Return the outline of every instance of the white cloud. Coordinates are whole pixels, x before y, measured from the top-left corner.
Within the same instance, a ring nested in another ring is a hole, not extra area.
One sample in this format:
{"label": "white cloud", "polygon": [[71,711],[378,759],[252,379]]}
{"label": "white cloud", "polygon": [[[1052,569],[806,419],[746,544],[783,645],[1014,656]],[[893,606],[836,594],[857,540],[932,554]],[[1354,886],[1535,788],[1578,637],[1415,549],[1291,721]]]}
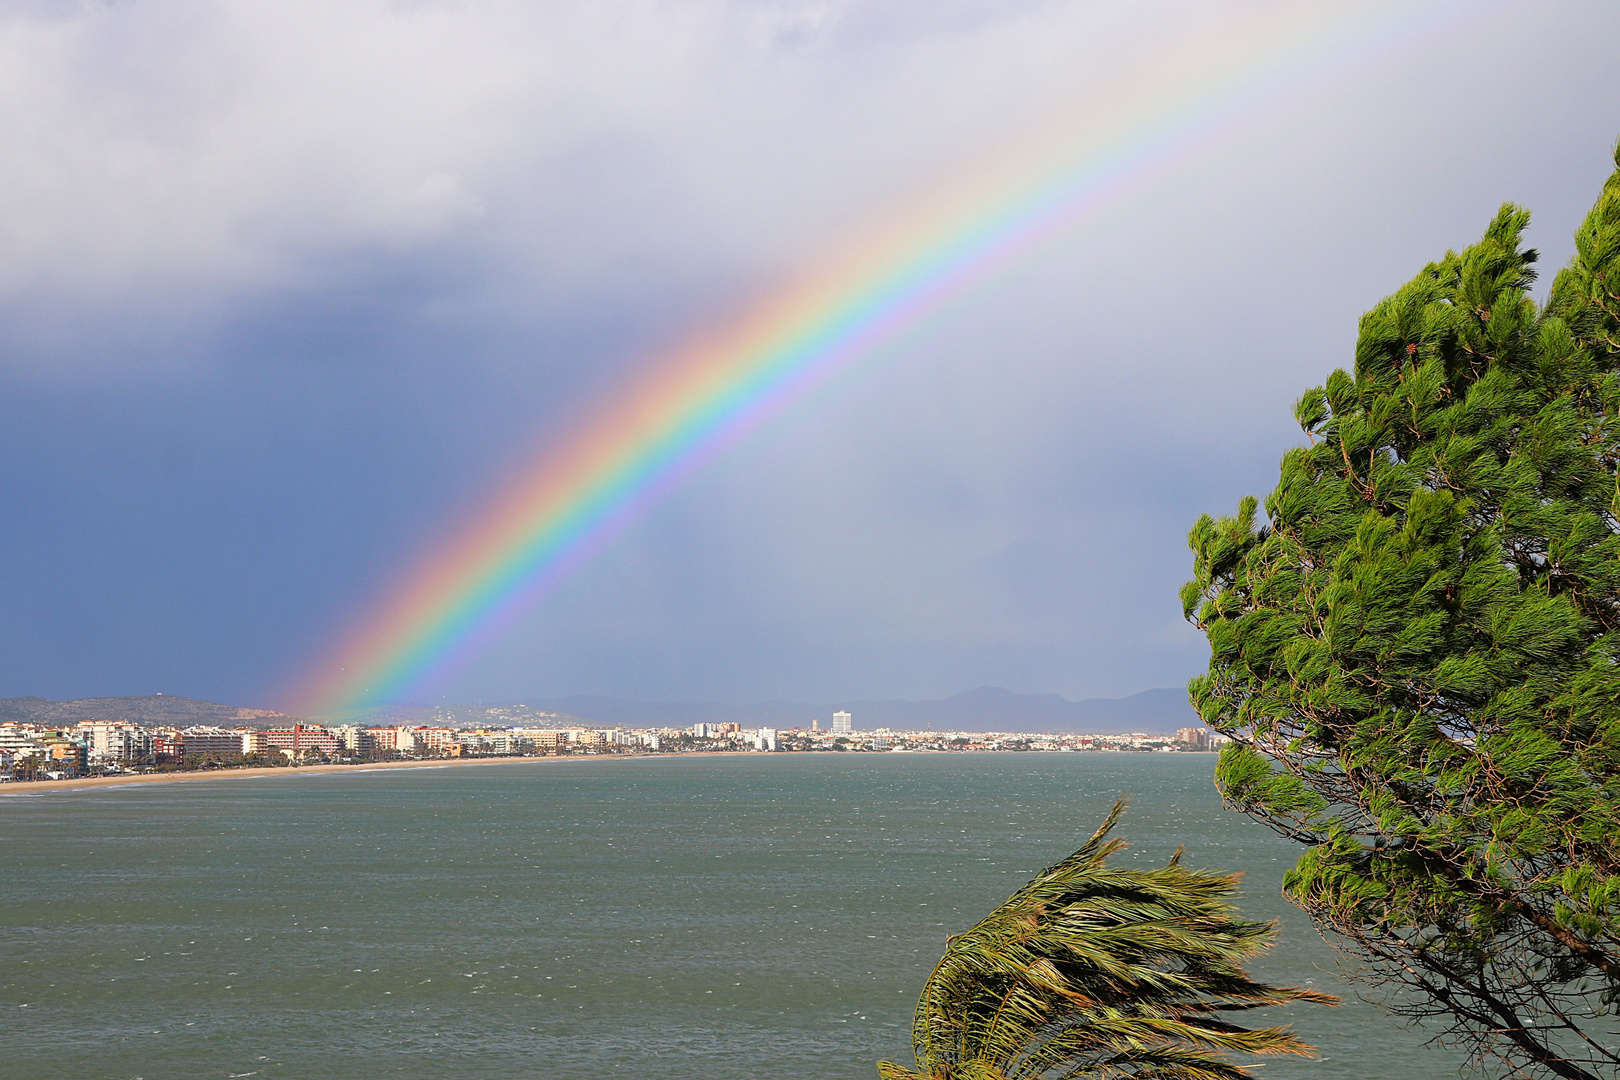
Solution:
{"label": "white cloud", "polygon": [[111,306],[173,304],[178,321],[259,288],[336,286],[371,256],[396,258],[453,244],[483,251],[514,274],[566,295],[597,289],[639,264],[690,275],[781,268],[943,173],[970,163],[1089,80],[1095,82],[1165,40],[1149,4],[760,2],[609,0],[585,3],[192,2],[62,3],[9,9],[0,24],[0,299],[32,298],[67,322]]}

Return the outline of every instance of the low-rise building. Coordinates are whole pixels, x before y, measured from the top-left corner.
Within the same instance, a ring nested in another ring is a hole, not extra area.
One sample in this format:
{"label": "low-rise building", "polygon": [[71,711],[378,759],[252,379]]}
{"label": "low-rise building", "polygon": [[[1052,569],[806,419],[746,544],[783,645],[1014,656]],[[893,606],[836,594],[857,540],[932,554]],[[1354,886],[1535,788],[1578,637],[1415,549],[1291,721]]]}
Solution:
{"label": "low-rise building", "polygon": [[[154,759],[159,762],[178,762],[183,760],[185,753],[184,738],[178,730],[173,728],[159,728],[152,731],[152,743]],[[235,752],[240,752],[238,748]]]}
{"label": "low-rise building", "polygon": [[61,772],[64,777],[72,777],[84,774],[88,768],[88,747],[83,743],[60,735],[45,739],[44,747],[49,770]]}

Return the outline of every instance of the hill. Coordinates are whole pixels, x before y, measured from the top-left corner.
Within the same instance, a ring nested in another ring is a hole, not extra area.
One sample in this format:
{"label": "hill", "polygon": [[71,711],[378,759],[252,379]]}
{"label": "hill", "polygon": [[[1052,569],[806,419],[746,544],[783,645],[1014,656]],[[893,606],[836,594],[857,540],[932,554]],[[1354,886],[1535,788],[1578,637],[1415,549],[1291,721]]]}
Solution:
{"label": "hill", "polygon": [[150,726],[160,725],[181,726],[208,725],[231,726],[267,726],[291,719],[278,712],[233,706],[169,695],[157,694],[135,697],[110,697],[54,701],[38,697],[0,699],[0,722],[13,721],[65,727],[80,723],[127,721]]}

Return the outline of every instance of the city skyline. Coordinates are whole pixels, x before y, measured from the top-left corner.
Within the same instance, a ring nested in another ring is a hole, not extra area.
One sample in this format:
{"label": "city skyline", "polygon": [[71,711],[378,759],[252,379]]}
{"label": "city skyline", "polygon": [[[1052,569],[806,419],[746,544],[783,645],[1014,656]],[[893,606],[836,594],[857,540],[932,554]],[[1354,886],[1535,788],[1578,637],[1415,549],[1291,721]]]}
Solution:
{"label": "city skyline", "polygon": [[154,781],[210,775],[258,775],[284,768],[387,765],[587,755],[836,752],[1205,752],[1219,749],[1227,739],[1203,726],[1178,729],[1175,734],[1024,732],[995,729],[852,731],[847,713],[840,712],[831,731],[820,731],[815,723],[783,730],[766,725],[748,728],[736,723],[698,723],[688,729],[664,726],[638,729],[562,723],[545,727],[515,725],[347,724],[292,723],[282,727],[242,727],[150,725],[129,721],[98,721],[56,726],[9,721],[0,724],[0,783],[8,786],[19,783]]}

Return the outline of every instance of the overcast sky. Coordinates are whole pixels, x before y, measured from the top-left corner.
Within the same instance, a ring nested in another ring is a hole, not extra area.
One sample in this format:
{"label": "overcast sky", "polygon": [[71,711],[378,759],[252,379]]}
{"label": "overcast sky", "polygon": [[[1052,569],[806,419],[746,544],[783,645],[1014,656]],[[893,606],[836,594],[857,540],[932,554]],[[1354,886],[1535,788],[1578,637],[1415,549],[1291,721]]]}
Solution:
{"label": "overcast sky", "polygon": [[[402,573],[559,433],[696,328],[723,323],[773,287],[1051,124],[1103,124],[1153,81],[1280,22],[1310,20],[1322,1],[738,0],[734,2],[31,2],[0,11],[0,697],[173,693],[272,708]],[[1571,233],[1607,174],[1620,120],[1620,4],[1538,1],[1422,5],[1426,18],[1391,17],[1388,5],[1339,4],[1374,32],[1277,84],[1111,214],[966,297],[894,355],[859,367],[732,451],[542,601],[441,691],[451,700],[516,700],[575,693],[733,701],[944,696],[985,684],[1089,698],[1183,684],[1208,655],[1177,609],[1190,522],[1272,488],[1298,394],[1350,360],[1357,316],[1447,249],[1473,241],[1503,199],[1526,205],[1549,272],[1569,258]]]}

